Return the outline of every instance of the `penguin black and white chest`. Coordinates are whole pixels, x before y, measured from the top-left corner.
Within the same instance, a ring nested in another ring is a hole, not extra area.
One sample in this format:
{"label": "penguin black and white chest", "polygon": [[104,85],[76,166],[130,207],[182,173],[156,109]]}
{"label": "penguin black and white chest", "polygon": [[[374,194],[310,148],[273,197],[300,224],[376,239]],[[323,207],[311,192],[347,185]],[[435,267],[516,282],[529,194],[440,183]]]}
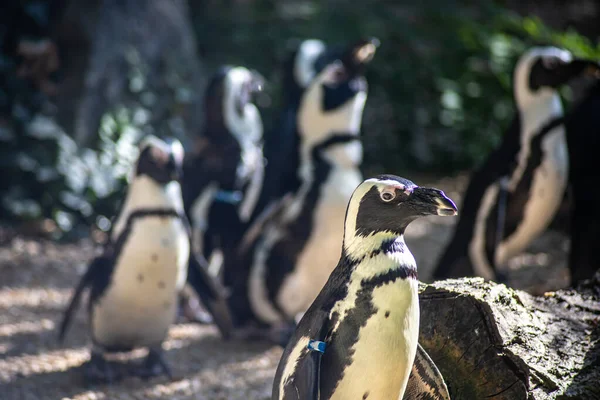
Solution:
{"label": "penguin black and white chest", "polygon": [[[134,175],[119,213],[113,224],[109,239],[102,255],[94,259],[77,287],[60,328],[60,338],[64,336],[71,317],[85,288],[91,288],[89,306],[91,335],[95,348],[92,352],[92,367],[105,370],[102,353],[128,351],[138,347],[146,347],[150,349],[147,366],[152,373],[169,372],[161,357],[161,345],[176,316],[178,294],[186,282],[190,282],[212,314],[225,336],[231,323],[224,297],[209,276],[190,254],[191,242],[189,228],[184,212],[179,180],[183,158],[183,148],[177,140],[170,144],[150,135],[142,141]],[[112,379],[105,376],[97,376],[102,379]]]}
{"label": "penguin black and white chest", "polygon": [[411,221],[425,215],[456,215],[457,209],[453,202],[438,189],[418,187],[410,181],[393,175],[382,175],[365,181],[357,187],[349,202],[346,215],[341,258],[322,290],[302,318],[284,352],[277,369],[272,396],[274,400],[291,399],[401,399],[405,391],[417,348],[419,317],[417,267],[414,258],[404,242],[404,231]]}
{"label": "penguin black and white chest", "polygon": [[553,47],[535,47],[523,54],[515,67],[513,83],[517,114],[499,147],[491,153],[482,166],[473,175],[466,191],[463,203],[464,210],[452,238],[441,257],[434,273],[434,279],[477,274],[487,279],[494,279],[510,258],[520,253],[547,228],[557,212],[565,193],[568,177],[568,155],[563,117],[563,109],[557,89],[573,78],[586,72],[591,62],[573,58],[569,52]]}
{"label": "penguin black and white chest", "polygon": [[225,252],[239,243],[256,205],[264,182],[264,166],[261,140],[263,129],[261,117],[257,107],[252,102],[252,95],[262,89],[264,82],[260,75],[243,67],[224,66],[220,69],[210,81],[205,96],[205,124],[203,134],[196,138],[195,149],[186,158],[184,166],[183,193],[185,209],[190,218],[193,229],[195,250],[203,254],[208,258],[214,247],[221,247]]}
{"label": "penguin black and white chest", "polygon": [[91,330],[94,341],[104,348],[130,348],[160,345],[174,320],[177,306],[176,296],[186,282],[190,242],[186,226],[180,217],[183,212],[180,186],[176,180],[177,163],[181,163],[183,156],[181,145],[177,143],[178,149],[173,151],[150,139],[141,145],[140,157],[136,167],[136,175],[129,186],[125,200],[111,232],[111,240],[117,247],[114,267],[107,287],[93,299],[90,307],[91,317]]}
{"label": "penguin black and white chest", "polygon": [[[277,201],[287,193],[296,193],[302,184],[301,165],[305,163],[304,153],[325,135],[335,132],[358,131],[362,118],[362,113],[366,97],[366,82],[361,75],[366,64],[371,61],[378,42],[374,39],[364,40],[345,46],[329,46],[317,39],[309,39],[303,41],[289,57],[284,66],[283,89],[284,105],[280,123],[277,128],[268,134],[265,139],[265,156],[268,161],[265,174],[265,189],[261,195],[259,211],[263,210],[270,202]],[[309,136],[313,142],[306,142]]]}
{"label": "penguin black and white chest", "polygon": [[343,223],[346,206],[353,191],[363,179],[360,170],[362,158],[362,146],[359,136],[361,119],[367,95],[364,73],[367,64],[373,57],[377,44],[377,40],[363,40],[337,53],[325,53],[322,58],[315,58],[316,72],[311,82],[302,95],[298,112],[298,132],[300,136],[300,162],[297,174],[301,181],[301,186],[281,207],[277,218],[266,224],[259,239],[255,241],[249,256],[251,264],[248,288],[249,303],[253,313],[261,322],[272,324],[293,319],[295,315],[306,310],[325,282],[340,253],[341,247],[339,240],[343,230]]}

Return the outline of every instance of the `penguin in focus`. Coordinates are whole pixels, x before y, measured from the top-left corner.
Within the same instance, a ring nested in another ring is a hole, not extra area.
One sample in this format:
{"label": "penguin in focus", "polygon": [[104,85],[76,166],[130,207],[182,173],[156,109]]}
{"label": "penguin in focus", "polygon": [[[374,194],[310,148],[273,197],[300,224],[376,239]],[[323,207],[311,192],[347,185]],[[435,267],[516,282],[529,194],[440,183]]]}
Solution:
{"label": "penguin in focus", "polygon": [[529,244],[547,228],[559,208],[564,196],[568,179],[569,160],[566,142],[563,109],[558,89],[572,79],[584,74],[597,71],[598,65],[591,61],[573,58],[570,52],[553,47],[535,47],[523,54],[517,62],[513,77],[513,88],[517,112],[499,147],[491,153],[481,167],[474,172],[467,188],[462,205],[463,212],[458,222],[451,240],[443,252],[433,274],[433,279],[478,275],[488,279],[504,279],[506,265],[509,259],[523,251]]}
{"label": "penguin in focus", "polygon": [[211,78],[204,97],[205,114],[204,128],[202,134],[195,138],[194,149],[185,156],[182,189],[185,210],[190,219],[193,230],[194,242],[194,250],[209,260],[213,249],[218,248],[227,253],[237,246],[254,211],[264,180],[264,166],[262,148],[263,125],[259,110],[253,102],[253,95],[262,90],[264,85],[264,79],[256,72],[243,67],[224,66]]}
{"label": "penguin in focus", "polygon": [[140,144],[138,158],[130,185],[101,255],[92,260],[76,288],[60,326],[59,339],[63,340],[73,314],[85,289],[90,289],[89,304],[89,325],[93,346],[91,358],[84,371],[89,380],[111,381],[120,377],[104,357],[104,353],[125,352],[140,347],[147,347],[150,351],[144,363],[138,371],[140,376],[147,377],[163,373],[171,377],[170,370],[162,355],[162,344],[176,316],[178,295],[186,282],[193,288],[213,317],[223,337],[228,337],[233,327],[223,291],[191,252],[190,228],[184,213],[179,181],[183,158],[183,148],[177,140],[169,144],[153,136],[147,136]]}
{"label": "penguin in focus", "polygon": [[315,75],[301,96],[297,113],[299,144],[297,149],[300,162],[296,174],[300,178],[301,186],[278,204],[264,221],[258,218],[246,234],[239,250],[240,255],[234,266],[225,265],[225,269],[243,268],[247,275],[237,274],[229,301],[237,326],[249,323],[269,327],[288,329],[297,314],[305,311],[320,291],[339,256],[345,211],[352,192],[361,182],[362,145],[360,141],[360,125],[367,95],[367,84],[364,73],[375,53],[378,41],[373,39],[359,41],[339,52],[325,52],[314,59]]}
{"label": "penguin in focus", "polygon": [[440,190],[416,186],[413,182],[393,175],[382,175],[365,181],[356,188],[349,202],[345,219],[341,258],[322,290],[302,318],[284,352],[277,369],[273,387],[272,399],[401,399],[406,389],[418,345],[419,315],[417,269],[416,263],[404,240],[404,232],[408,225],[417,218],[429,215],[452,216],[458,214],[455,204]]}

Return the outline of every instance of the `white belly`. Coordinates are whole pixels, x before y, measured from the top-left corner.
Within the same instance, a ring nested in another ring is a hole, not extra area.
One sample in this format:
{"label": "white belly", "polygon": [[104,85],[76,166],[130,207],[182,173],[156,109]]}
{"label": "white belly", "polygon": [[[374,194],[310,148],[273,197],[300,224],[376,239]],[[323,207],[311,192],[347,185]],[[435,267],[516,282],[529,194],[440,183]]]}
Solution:
{"label": "white belly", "polygon": [[503,240],[496,252],[496,265],[502,265],[510,258],[520,253],[549,226],[561,204],[566,188],[568,176],[568,157],[564,127],[560,126],[553,132],[547,135],[543,141],[542,146],[544,157],[541,165],[535,172],[530,193],[531,197],[525,208],[523,219],[513,234]]}
{"label": "white belly", "polygon": [[286,277],[277,297],[277,302],[288,318],[293,318],[297,314],[305,311],[315,299],[340,259],[344,227],[344,221],[347,205],[354,190],[362,182],[362,177],[359,171],[354,169],[334,169],[323,186],[320,199],[313,215],[313,223],[311,235],[303,250],[299,256],[293,273]]}
{"label": "white belly", "polygon": [[405,390],[416,353],[419,327],[418,282],[414,279],[404,279],[376,288],[373,293],[373,302],[378,311],[367,322],[359,331],[359,339],[353,347],[352,363],[344,370],[343,378],[339,383],[331,399],[340,400],[365,398],[364,395],[368,393],[368,400],[382,400],[401,399]]}
{"label": "white belly", "polygon": [[97,342],[105,346],[128,347],[157,346],[163,341],[171,324],[175,319],[177,307],[177,295],[185,283],[187,276],[187,263],[190,251],[189,242],[185,228],[180,220],[170,217],[146,217],[134,223],[120,254],[108,287],[92,310],[92,325],[93,335]]}

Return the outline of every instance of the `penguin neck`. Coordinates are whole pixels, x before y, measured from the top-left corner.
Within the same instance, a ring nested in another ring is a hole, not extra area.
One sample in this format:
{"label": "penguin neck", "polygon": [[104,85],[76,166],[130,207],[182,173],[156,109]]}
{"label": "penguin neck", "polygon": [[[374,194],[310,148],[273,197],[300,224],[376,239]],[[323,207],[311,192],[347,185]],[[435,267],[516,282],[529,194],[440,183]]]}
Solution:
{"label": "penguin neck", "polygon": [[117,238],[125,225],[130,214],[135,211],[143,209],[171,209],[183,215],[183,204],[180,183],[173,181],[165,185],[160,184],[151,178],[145,175],[133,177],[134,178],[129,186],[124,203],[113,230],[113,238]]}
{"label": "penguin neck", "polygon": [[235,103],[236,97],[231,93],[224,97],[223,109],[225,130],[234,138],[240,147],[240,157],[237,171],[238,181],[246,181],[258,168],[262,168],[263,164],[263,158],[262,149],[259,143],[262,137],[263,131],[262,121],[258,110],[254,104],[250,103],[245,104],[241,114],[237,111]]}
{"label": "penguin neck", "polygon": [[[300,138],[300,156],[301,164],[310,164],[312,147],[325,140],[333,134],[341,133],[359,136],[363,112],[367,96],[366,92],[360,91],[339,107],[332,110],[323,110],[323,97],[325,93],[322,82],[316,82],[307,89],[300,101],[297,118],[298,131]],[[356,166],[362,161],[362,149],[357,152],[357,146],[354,144],[331,154],[330,158],[333,163]]]}
{"label": "penguin neck", "polygon": [[[403,233],[385,231],[372,233],[366,236],[344,233],[343,251],[346,257],[351,263],[355,265],[355,273],[365,277],[369,277],[381,275],[400,268],[407,272],[407,276],[416,278],[416,264],[413,256],[406,245]],[[367,262],[375,258],[383,258],[383,261],[373,262]]]}
{"label": "penguin neck", "polygon": [[250,150],[257,147],[262,137],[263,131],[262,119],[256,106],[252,103],[248,103],[243,106],[240,114],[236,106],[236,97],[232,92],[223,97],[223,119],[225,127],[240,144],[243,150],[247,149]]}
{"label": "penguin neck", "polygon": [[529,96],[527,101],[517,105],[521,122],[521,140],[522,144],[530,142],[542,126],[552,120],[563,116],[563,107],[559,96],[557,92],[553,90],[544,89],[544,91],[535,97]]}

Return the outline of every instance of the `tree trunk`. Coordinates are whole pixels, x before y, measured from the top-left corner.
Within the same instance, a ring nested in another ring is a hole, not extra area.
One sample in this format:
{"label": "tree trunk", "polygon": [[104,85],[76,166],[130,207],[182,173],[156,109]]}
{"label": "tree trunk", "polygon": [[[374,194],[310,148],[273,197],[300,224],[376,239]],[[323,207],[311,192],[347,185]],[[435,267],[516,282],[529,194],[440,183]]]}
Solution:
{"label": "tree trunk", "polygon": [[80,145],[89,146],[94,143],[103,115],[123,105],[132,111],[141,110],[149,117],[143,127],[153,133],[173,135],[183,140],[186,132],[197,130],[200,124],[201,110],[200,106],[202,90],[205,81],[197,55],[195,38],[189,18],[187,1],[182,0],[97,0],[90,2],[71,2],[66,14],[56,32],[56,39],[64,61],[62,73],[64,77],[57,96],[57,115],[59,123]]}
{"label": "tree trunk", "polygon": [[452,399],[482,399],[487,398],[512,400],[527,399],[600,399],[600,272],[594,280],[585,282],[578,290],[562,290],[537,297],[477,278],[470,278],[442,281],[422,287],[420,293],[421,319],[420,342],[439,368],[448,386]]}

